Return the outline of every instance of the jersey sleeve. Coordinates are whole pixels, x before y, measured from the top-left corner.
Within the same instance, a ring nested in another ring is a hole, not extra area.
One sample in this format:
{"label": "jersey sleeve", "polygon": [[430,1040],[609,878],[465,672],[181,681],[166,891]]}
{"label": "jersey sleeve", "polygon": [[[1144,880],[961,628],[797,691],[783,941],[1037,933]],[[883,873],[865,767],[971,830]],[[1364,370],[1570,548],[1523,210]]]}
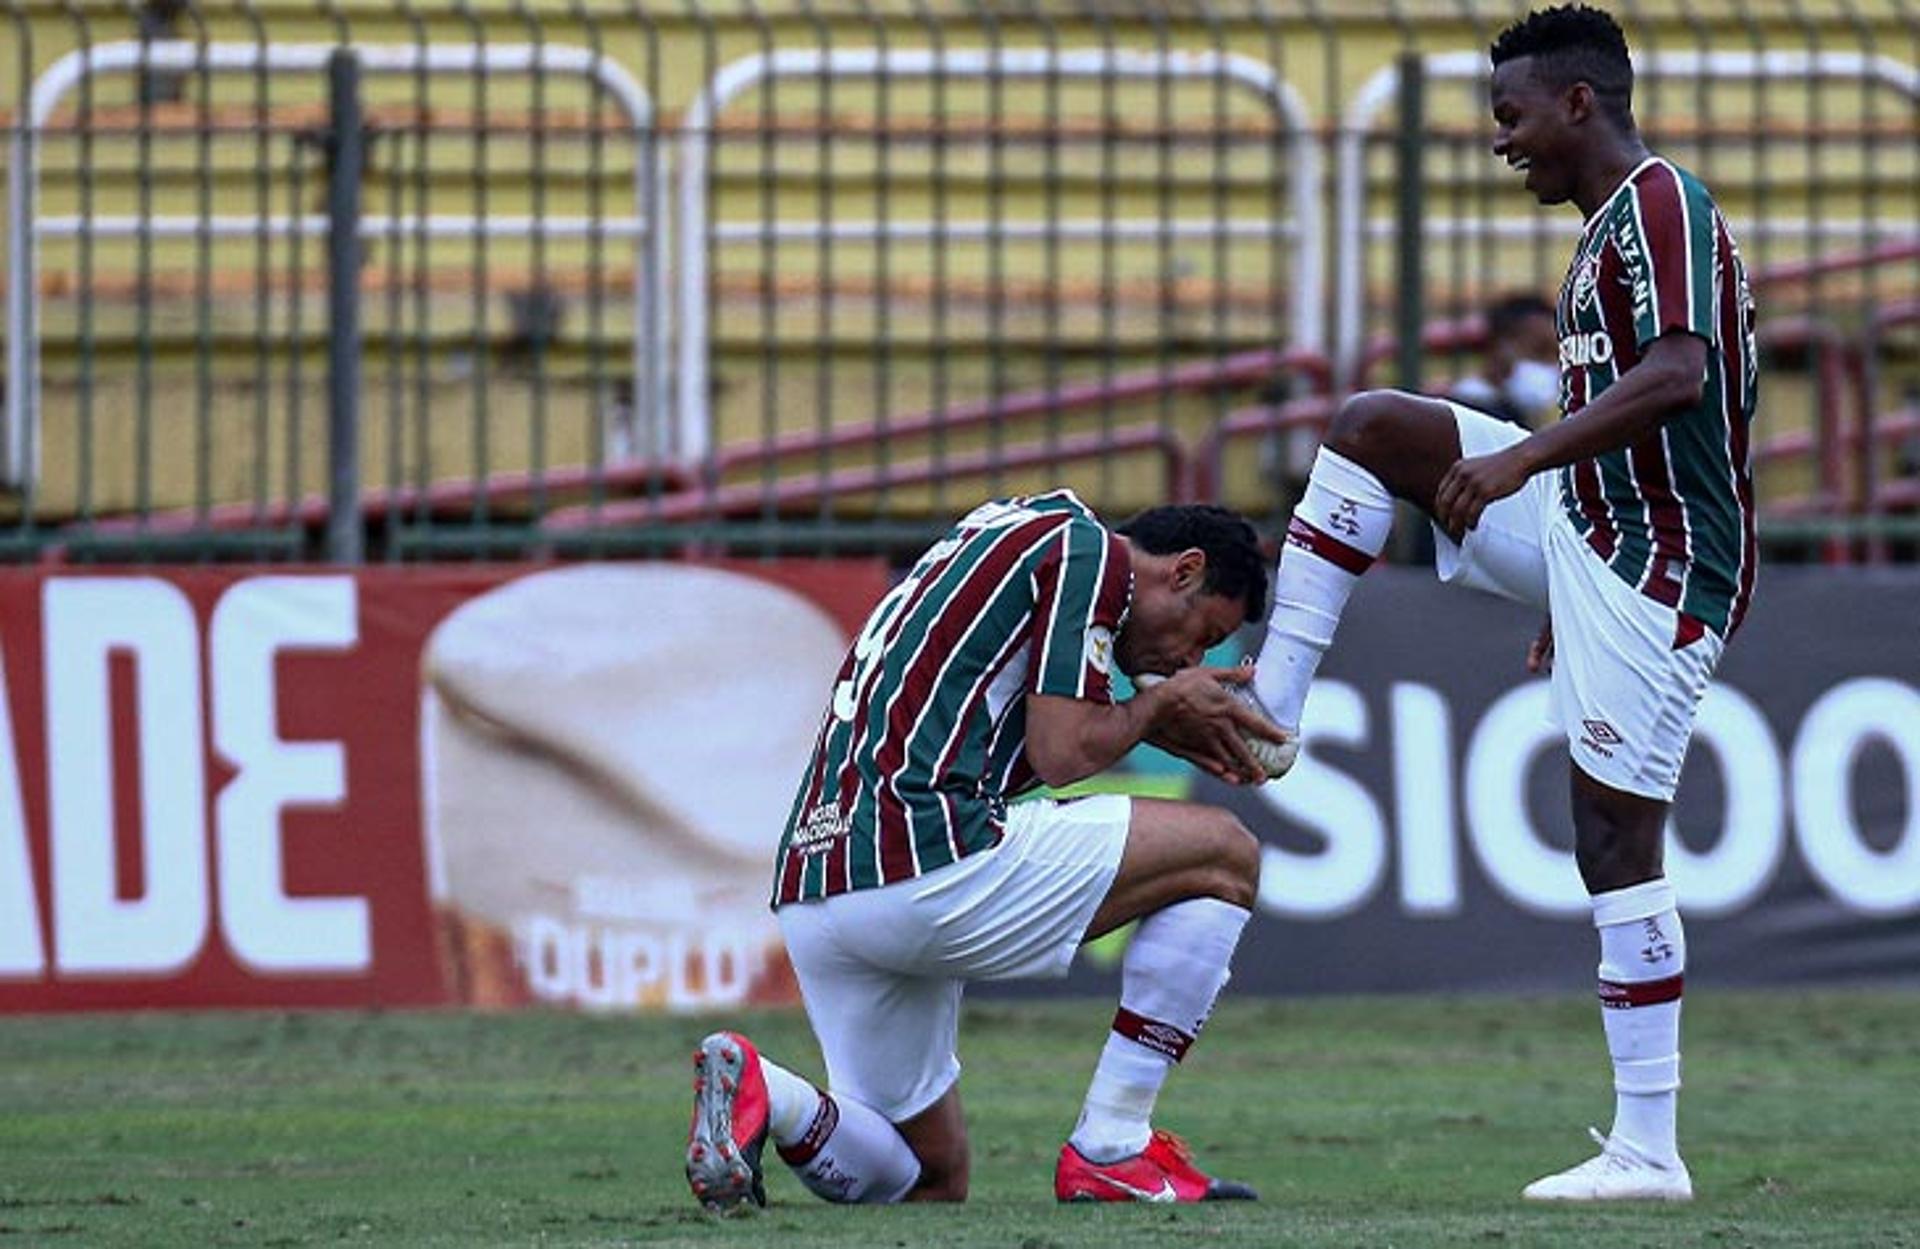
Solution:
{"label": "jersey sleeve", "polygon": [[1661,162],[1650,167],[1634,185],[1632,211],[1622,217],[1615,241],[1631,291],[1635,341],[1642,347],[1672,331],[1692,333],[1712,344],[1718,340],[1714,293],[1715,257],[1715,207],[1702,185]]}
{"label": "jersey sleeve", "polygon": [[1031,639],[1033,650],[1028,692],[1111,703],[1115,638],[1131,597],[1131,566],[1126,542],[1090,519],[1076,518],[1063,525],[1055,541],[1049,544],[1033,574],[1036,590]]}

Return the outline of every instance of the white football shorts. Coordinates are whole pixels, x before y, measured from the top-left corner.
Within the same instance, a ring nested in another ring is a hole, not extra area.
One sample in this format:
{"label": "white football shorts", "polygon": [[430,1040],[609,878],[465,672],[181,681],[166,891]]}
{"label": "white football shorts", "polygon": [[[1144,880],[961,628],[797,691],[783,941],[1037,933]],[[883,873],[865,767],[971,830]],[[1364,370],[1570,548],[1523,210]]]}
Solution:
{"label": "white football shorts", "polygon": [[[1435,524],[1436,568],[1442,581],[1484,590],[1549,611],[1554,633],[1553,705],[1574,762],[1584,772],[1607,786],[1666,802],[1673,798],[1700,702],[1723,650],[1724,640],[1710,631],[1677,650],[1679,612],[1642,594],[1613,573],[1579,536],[1561,507],[1556,473],[1537,473],[1515,494],[1490,505],[1461,545],[1455,543]],[[1463,457],[1490,454],[1527,436],[1524,429],[1458,404],[1450,404],[1458,426]]]}
{"label": "white football shorts", "polygon": [[864,1102],[895,1123],[910,1119],[941,1097],[958,1078],[957,1035],[963,987],[969,981],[1064,976],[1118,870],[1130,825],[1131,800],[1123,795],[1098,795],[1066,802],[1038,798],[1011,806],[1003,842],[917,879],[783,906],[777,913],[813,1029],[822,1049],[831,1090]]}

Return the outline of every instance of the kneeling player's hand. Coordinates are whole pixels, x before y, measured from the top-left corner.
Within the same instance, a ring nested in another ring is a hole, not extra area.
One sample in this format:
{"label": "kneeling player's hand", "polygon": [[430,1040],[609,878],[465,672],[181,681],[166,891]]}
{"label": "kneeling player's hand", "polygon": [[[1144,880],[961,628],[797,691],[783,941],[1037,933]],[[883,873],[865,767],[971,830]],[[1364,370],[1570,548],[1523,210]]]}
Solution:
{"label": "kneeling player's hand", "polygon": [[1285,741],[1285,735],[1252,707],[1232,693],[1228,687],[1249,681],[1252,669],[1192,667],[1160,682],[1143,682],[1161,686],[1154,728],[1146,740],[1232,784],[1253,784],[1266,780],[1266,770],[1254,755],[1246,739],[1249,734],[1270,741]]}

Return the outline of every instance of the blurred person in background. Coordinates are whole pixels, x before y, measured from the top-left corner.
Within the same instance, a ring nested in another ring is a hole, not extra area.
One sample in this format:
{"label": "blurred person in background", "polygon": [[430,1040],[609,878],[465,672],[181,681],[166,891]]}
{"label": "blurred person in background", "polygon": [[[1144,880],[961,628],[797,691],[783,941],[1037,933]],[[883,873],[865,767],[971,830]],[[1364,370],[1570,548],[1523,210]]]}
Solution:
{"label": "blurred person in background", "polygon": [[1536,294],[1515,293],[1503,296],[1488,307],[1484,315],[1486,331],[1481,370],[1458,379],[1449,389],[1449,398],[1506,421],[1531,430],[1559,416],[1560,376],[1554,306]]}
{"label": "blurred person in background", "polygon": [[1573,203],[1586,220],[1555,309],[1566,418],[1534,433],[1456,403],[1386,390],[1354,396],[1333,421],[1287,535],[1255,688],[1260,703],[1282,728],[1297,729],[1311,682],[1355,584],[1384,548],[1397,498],[1420,506],[1434,521],[1439,576],[1547,610],[1548,622],[1528,654],[1529,670],[1551,672],[1553,704],[1568,741],[1576,864],[1589,895],[1600,947],[1598,991],[1616,1091],[1614,1120],[1595,1157],[1524,1188],[1531,1200],[1691,1199],[1693,1185],[1676,1143],[1680,1008],[1687,943],[1663,863],[1663,832],[1700,700],[1753,594],[1756,554],[1749,434],[1757,400],[1754,310],[1743,266],[1726,222],[1700,180],[1647,150],[1631,114],[1633,69],[1623,31],[1605,11],[1567,5],[1533,13],[1503,31],[1490,49],[1493,148],[1542,204]]}
{"label": "blurred person in background", "polygon": [[[1208,1019],[1258,889],[1259,844],[1232,814],[1210,806],[1106,794],[1066,801],[1021,797],[1043,784],[1057,789],[1105,770],[1143,740],[1172,750],[1230,783],[1264,778],[1245,735],[1284,740],[1234,690],[1251,670],[1199,668],[1204,653],[1266,610],[1266,566],[1251,525],[1220,507],[1155,507],[1111,531],[1070,491],[986,503],[963,518],[875,608],[843,664],[776,857],[773,902],[829,1077],[825,1091],[767,1058],[737,1032],[715,1032],[699,1044],[686,1170],[695,1197],[711,1211],[765,1202],[760,1158],[768,1138],[806,1187],[829,1202],[959,1201],[967,1197],[970,1153],[958,1092],[957,1032],[962,994],[968,981],[1064,976],[1080,944],[1139,919],[1123,958],[1121,999],[1077,1124],[1056,1161],[1055,1194],[1060,1201],[1190,1201],[1253,1198],[1252,1189],[1202,1173],[1178,1138],[1150,1124],[1159,1087]],[[1165,679],[1115,703],[1112,671]]]}
{"label": "blurred person in background", "polygon": [[[1447,398],[1529,430],[1559,417],[1560,377],[1554,305],[1536,294],[1514,293],[1500,297],[1485,310],[1481,369],[1457,379],[1448,387]],[[1404,545],[1398,553],[1409,563],[1431,567],[1435,558],[1435,543],[1431,527],[1423,523],[1410,532],[1403,531]]]}

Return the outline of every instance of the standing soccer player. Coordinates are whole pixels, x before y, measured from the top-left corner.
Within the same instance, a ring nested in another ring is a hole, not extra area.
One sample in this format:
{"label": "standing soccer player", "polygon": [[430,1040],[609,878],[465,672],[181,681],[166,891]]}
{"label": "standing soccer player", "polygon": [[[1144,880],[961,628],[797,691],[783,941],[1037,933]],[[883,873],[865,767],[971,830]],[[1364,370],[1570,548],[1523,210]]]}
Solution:
{"label": "standing soccer player", "polygon": [[1525,1196],[1539,1200],[1690,1199],[1692,1184],[1675,1142],[1680,1004],[1687,943],[1662,863],[1663,829],[1701,696],[1753,593],[1756,553],[1748,436],[1756,400],[1753,307],[1740,257],[1726,223],[1700,181],[1646,149],[1631,114],[1632,67],[1622,29],[1593,7],[1567,6],[1530,13],[1491,45],[1494,148],[1543,204],[1574,203],[1587,219],[1556,308],[1565,420],[1532,434],[1460,405],[1387,391],[1352,398],[1332,424],[1288,533],[1255,692],[1279,725],[1297,728],[1309,684],[1357,579],[1382,551],[1396,497],[1419,504],[1434,519],[1440,577],[1547,609],[1549,622],[1527,657],[1530,670],[1551,668],[1554,704],[1570,745],[1576,857],[1600,939],[1599,994],[1617,1096],[1614,1121],[1597,1157],[1527,1186]]}
{"label": "standing soccer player", "polygon": [[[777,855],[773,901],[830,1080],[826,1093],[766,1058],[738,1033],[715,1033],[700,1044],[686,1170],[695,1196],[711,1210],[764,1201],[760,1157],[768,1136],[808,1189],[835,1203],[965,1199],[970,1155],[958,1096],[957,1023],[966,981],[1064,975],[1080,943],[1139,918],[1124,957],[1121,1000],[1076,1128],[1059,1154],[1054,1187],[1059,1200],[1171,1202],[1253,1197],[1251,1189],[1201,1173],[1176,1137],[1150,1127],[1157,1091],[1208,1018],[1257,891],[1259,845],[1229,812],[1194,804],[1104,795],[1069,802],[1008,800],[1042,783],[1061,787],[1104,770],[1144,739],[1169,748],[1231,782],[1261,778],[1243,732],[1280,742],[1280,734],[1230,691],[1249,672],[1197,668],[1204,652],[1265,611],[1267,576],[1253,529],[1234,514],[1212,507],[1156,507],[1111,532],[1069,491],[985,504],[962,519],[874,609],[844,663]],[[1168,678],[1121,704],[1111,698],[1113,667]]]}

